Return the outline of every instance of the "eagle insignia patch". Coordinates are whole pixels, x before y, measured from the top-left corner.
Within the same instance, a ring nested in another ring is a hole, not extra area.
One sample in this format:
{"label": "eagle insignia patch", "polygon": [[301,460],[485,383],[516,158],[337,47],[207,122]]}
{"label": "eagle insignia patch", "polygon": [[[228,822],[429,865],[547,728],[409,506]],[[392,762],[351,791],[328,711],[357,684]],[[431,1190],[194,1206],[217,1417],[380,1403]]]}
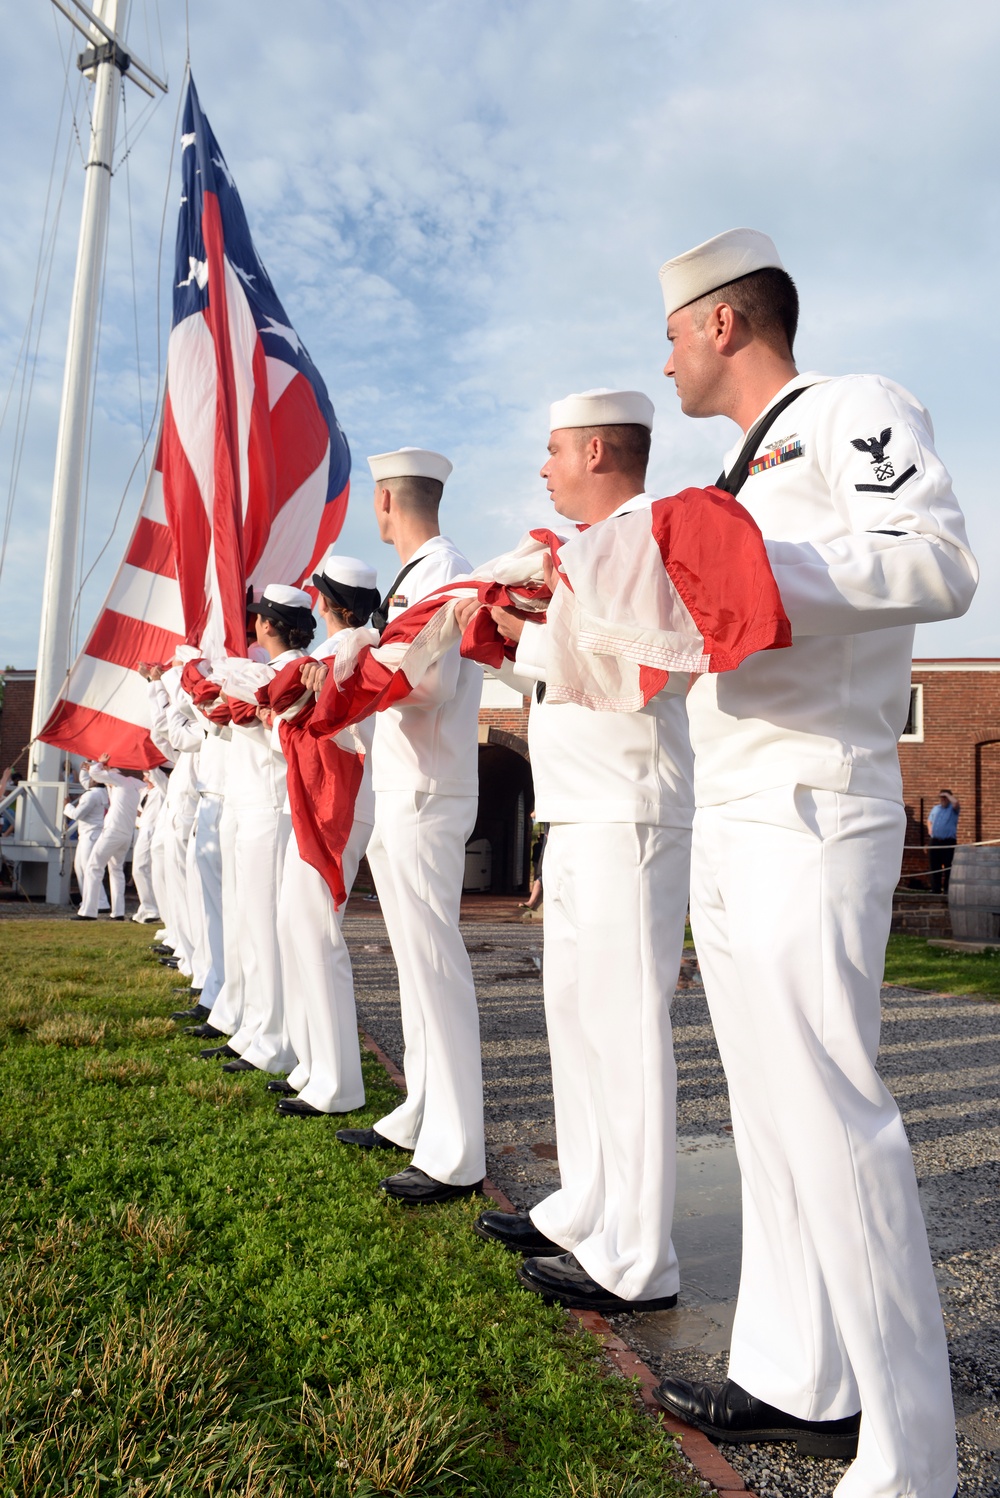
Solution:
{"label": "eagle insignia patch", "polygon": [[874,470],[874,477],[879,481],[875,484],[855,484],[856,492],[881,492],[894,493],[904,483],[916,473],[916,466],[912,465],[903,473],[897,477],[892,460],[885,452],[892,437],[892,427],[883,428],[878,437],[849,439],[856,450],[869,454]]}
{"label": "eagle insignia patch", "polygon": [[875,469],[875,476],[881,484],[895,478],[895,472],[891,459],[886,457],[885,450],[892,436],[892,430],[890,426],[882,430],[879,437],[851,439],[852,446],[859,451],[868,453]]}

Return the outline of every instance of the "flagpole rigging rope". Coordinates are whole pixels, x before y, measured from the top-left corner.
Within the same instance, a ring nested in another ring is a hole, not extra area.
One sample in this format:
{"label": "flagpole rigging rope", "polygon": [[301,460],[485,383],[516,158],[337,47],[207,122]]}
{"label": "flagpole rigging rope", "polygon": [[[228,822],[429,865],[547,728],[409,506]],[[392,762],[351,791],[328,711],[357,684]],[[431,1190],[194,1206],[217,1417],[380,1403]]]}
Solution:
{"label": "flagpole rigging rope", "polygon": [[[66,104],[75,120],[75,108],[70,94],[67,62],[64,57],[65,73],[42,221],[31,305],[0,417],[0,433],[4,427],[14,390],[20,381],[11,466],[0,553],[0,578],[5,564],[21,465],[27,436],[27,429],[58,237],[58,231],[72,157],[72,136],[68,142],[62,177],[51,225],[49,216]],[[41,288],[41,307],[37,306]],[[34,331],[34,348],[30,347]]]}

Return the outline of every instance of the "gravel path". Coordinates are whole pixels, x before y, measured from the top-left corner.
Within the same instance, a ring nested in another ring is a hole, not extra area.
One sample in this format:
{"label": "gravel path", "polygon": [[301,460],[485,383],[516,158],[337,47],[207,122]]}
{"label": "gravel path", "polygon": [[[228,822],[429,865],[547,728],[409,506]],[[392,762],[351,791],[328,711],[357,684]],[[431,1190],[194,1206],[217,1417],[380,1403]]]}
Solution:
{"label": "gravel path", "polygon": [[[961,1496],[1000,1495],[1000,1044],[1000,1005],[886,987],[880,1068],[904,1115],[913,1147],[949,1335],[959,1432]],[[739,1203],[727,1094],[702,988],[688,985],[676,994],[673,1011],[679,1072],[679,1197],[675,1236],[684,1279],[678,1311],[615,1319],[615,1329],[652,1368],[694,1378],[723,1379],[738,1269]],[[476,922],[462,927],[475,973],[482,1025],[488,1173],[518,1206],[529,1207],[558,1185],[552,1098],[539,969],[542,934],[538,924]],[[348,915],[344,929],[353,955],[360,1022],[398,1064],[403,1057],[395,969],[381,919]],[[786,1446],[724,1447],[724,1453],[760,1498],[819,1498],[831,1492],[846,1464],[798,1457]]]}

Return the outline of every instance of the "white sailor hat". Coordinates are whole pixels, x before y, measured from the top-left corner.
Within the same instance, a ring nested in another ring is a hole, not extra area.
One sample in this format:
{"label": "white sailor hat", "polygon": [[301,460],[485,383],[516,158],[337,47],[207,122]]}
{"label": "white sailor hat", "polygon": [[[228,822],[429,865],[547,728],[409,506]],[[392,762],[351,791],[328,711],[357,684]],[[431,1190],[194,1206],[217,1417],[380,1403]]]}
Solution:
{"label": "white sailor hat", "polygon": [[271,620],[291,627],[314,630],[315,624],[312,613],[312,601],[308,593],[299,588],[280,584],[269,584],[264,589],[260,600],[256,602],[250,601],[247,605],[247,613],[258,614]]}
{"label": "white sailor hat", "polygon": [[666,262],[659,271],[667,318],[682,307],[735,280],[759,270],[770,268],[785,270],[773,241],[765,233],[747,228],[740,228],[727,231]]}
{"label": "white sailor hat", "polygon": [[434,479],[443,485],[453,470],[453,465],[446,457],[434,451],[413,447],[404,447],[396,451],[369,456],[367,460],[374,480],[379,481],[405,477],[418,477]]}
{"label": "white sailor hat", "polygon": [[362,624],[366,623],[380,601],[380,595],[376,586],[377,578],[376,570],[358,558],[329,553],[312,576],[313,586],[336,607],[345,609]]}
{"label": "white sailor hat", "polygon": [[652,431],[654,415],[654,405],[646,395],[637,391],[600,388],[571,395],[550,405],[550,431],[568,428],[626,424],[641,425]]}

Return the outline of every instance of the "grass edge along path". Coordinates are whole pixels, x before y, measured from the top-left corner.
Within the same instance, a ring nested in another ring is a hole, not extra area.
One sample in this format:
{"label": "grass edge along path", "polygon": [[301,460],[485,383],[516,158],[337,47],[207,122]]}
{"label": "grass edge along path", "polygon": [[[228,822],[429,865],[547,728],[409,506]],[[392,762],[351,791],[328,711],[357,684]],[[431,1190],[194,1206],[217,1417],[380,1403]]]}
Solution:
{"label": "grass edge along path", "polygon": [[932,947],[925,938],[903,934],[894,934],[889,937],[886,955],[884,982],[892,986],[920,989],[944,995],[1000,1000],[1000,948],[989,948],[984,952],[956,952]]}
{"label": "grass edge along path", "polygon": [[[21,921],[3,924],[0,972],[0,1494],[3,1498],[240,1496],[247,1498],[506,1495],[512,1489],[527,1498],[691,1498],[699,1491],[666,1429],[645,1417],[636,1385],[612,1374],[595,1339],[518,1287],[509,1254],[470,1233],[481,1202],[461,1201],[420,1213],[388,1200],[376,1189],[395,1157],[361,1155],[334,1143],[334,1121],[280,1119],[258,1073],[226,1078],[168,1020],[176,977],[149,960],[149,929]],[[370,1123],[396,1096],[375,1058],[365,1055],[369,1107],[349,1121]]]}

